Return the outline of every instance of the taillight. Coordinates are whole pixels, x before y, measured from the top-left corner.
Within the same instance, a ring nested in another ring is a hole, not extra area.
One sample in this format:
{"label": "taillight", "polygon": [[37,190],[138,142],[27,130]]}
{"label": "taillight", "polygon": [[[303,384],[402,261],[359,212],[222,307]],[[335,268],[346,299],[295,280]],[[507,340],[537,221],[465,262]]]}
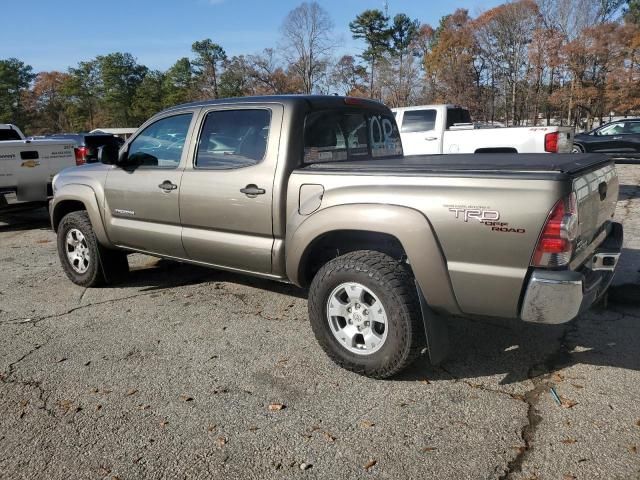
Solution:
{"label": "taillight", "polygon": [[538,243],[531,262],[532,266],[541,267],[557,267],[567,265],[571,260],[574,248],[574,243],[578,236],[579,232],[579,227],[576,195],[574,191],[570,196],[557,202],[551,211],[539,238]]}
{"label": "taillight", "polygon": [[545,134],[545,152],[553,153],[557,153],[559,148],[559,132],[554,132]]}
{"label": "taillight", "polygon": [[84,147],[75,147],[74,150],[76,164],[77,166],[82,165],[86,163],[86,158],[89,152],[89,150],[86,146]]}

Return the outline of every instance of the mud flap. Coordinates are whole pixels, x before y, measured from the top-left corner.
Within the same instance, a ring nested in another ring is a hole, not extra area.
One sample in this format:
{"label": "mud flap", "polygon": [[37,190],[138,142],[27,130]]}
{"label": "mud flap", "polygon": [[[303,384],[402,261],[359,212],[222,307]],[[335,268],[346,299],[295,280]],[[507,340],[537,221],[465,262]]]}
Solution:
{"label": "mud flap", "polygon": [[431,365],[438,365],[447,357],[449,349],[449,344],[448,327],[444,317],[435,313],[429,306],[420,287],[416,280],[416,287],[418,294],[424,326],[428,352]]}

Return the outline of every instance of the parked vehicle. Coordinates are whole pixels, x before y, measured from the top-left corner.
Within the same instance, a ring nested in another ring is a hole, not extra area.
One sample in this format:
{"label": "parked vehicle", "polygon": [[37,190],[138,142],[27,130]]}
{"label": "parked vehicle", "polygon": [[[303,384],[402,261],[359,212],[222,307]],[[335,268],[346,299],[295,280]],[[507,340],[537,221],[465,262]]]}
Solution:
{"label": "parked vehicle", "polygon": [[620,120],[608,123],[589,132],[577,134],[574,139],[573,148],[573,153],[597,152],[616,155],[617,156],[640,156],[640,118]]}
{"label": "parked vehicle", "polygon": [[137,128],[98,128],[91,131],[90,133],[111,134],[120,138],[124,140],[128,139],[132,134],[136,132]]}
{"label": "parked vehicle", "polygon": [[[10,140],[0,141],[0,209],[27,202],[46,202],[52,194],[51,184],[53,176],[65,168],[79,164],[74,155],[74,142],[62,139],[46,139],[42,140]],[[8,129],[0,128],[0,132],[5,132],[6,137]],[[23,134],[18,130],[12,127],[11,131]]]}
{"label": "parked vehicle", "polygon": [[567,153],[571,151],[573,135],[573,129],[569,127],[545,126],[497,128],[475,128],[468,109],[457,105],[426,105],[392,109],[399,127],[405,155],[468,153]]}
{"label": "parked vehicle", "polygon": [[0,124],[0,141],[5,141],[24,140],[25,138],[23,134],[20,129],[16,126],[12,124]]}
{"label": "parked vehicle", "polygon": [[124,144],[124,140],[111,134],[89,133],[65,133],[61,134],[53,134],[47,138],[72,140],[76,144],[74,151],[77,163],[80,164],[97,162],[98,149],[106,145],[114,145],[118,148]]}
{"label": "parked vehicle", "polygon": [[547,324],[570,321],[604,294],[612,278],[621,248],[622,226],[612,221],[618,195],[618,179],[613,161],[602,155],[464,155],[403,157],[401,138],[390,109],[371,100],[327,96],[272,96],[199,102],[170,108],[147,121],[118,152],[110,146],[101,149],[101,163],[64,171],[55,177],[50,213],[62,267],[70,280],[87,288],[111,281],[128,270],[127,252],[137,252],[282,281],[309,288],[309,315],[315,336],[328,355],[342,367],[373,377],[388,377],[404,369],[426,346],[433,362],[441,360],[446,350],[446,315],[494,316]]}

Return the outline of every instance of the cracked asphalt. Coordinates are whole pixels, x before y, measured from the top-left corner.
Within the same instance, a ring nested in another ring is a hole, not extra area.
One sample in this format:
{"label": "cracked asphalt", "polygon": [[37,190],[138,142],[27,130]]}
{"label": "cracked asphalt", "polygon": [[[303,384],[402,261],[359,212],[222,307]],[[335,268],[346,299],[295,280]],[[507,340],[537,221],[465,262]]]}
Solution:
{"label": "cracked asphalt", "polygon": [[[451,357],[438,368],[421,359],[405,374],[388,382],[371,380],[337,368],[324,355],[314,340],[307,318],[305,292],[286,285],[134,255],[129,258],[133,269],[126,282],[105,288],[84,290],[67,280],[59,266],[52,234],[44,210],[0,215],[0,478],[95,479],[180,478],[281,478],[594,479],[640,479],[640,165],[620,165],[621,194],[616,217],[625,224],[625,250],[609,301],[565,326],[541,326],[510,322],[451,319]],[[552,386],[559,396],[559,406],[550,393]]]}

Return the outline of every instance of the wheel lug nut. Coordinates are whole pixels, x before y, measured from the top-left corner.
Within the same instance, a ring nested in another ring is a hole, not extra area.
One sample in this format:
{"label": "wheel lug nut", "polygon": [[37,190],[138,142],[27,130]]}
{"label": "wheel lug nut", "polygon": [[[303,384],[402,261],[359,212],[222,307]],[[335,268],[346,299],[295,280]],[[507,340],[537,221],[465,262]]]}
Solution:
{"label": "wheel lug nut", "polygon": [[366,308],[363,312],[363,315],[366,315],[364,316],[368,315],[368,311]]}
{"label": "wheel lug nut", "polygon": [[370,323],[369,321],[365,321],[364,323],[365,327],[369,327]]}
{"label": "wheel lug nut", "polygon": [[350,307],[348,307],[347,310],[350,314],[352,312],[352,308]]}
{"label": "wheel lug nut", "polygon": [[360,308],[360,304],[358,303],[356,303],[355,306],[356,309],[359,309]]}

